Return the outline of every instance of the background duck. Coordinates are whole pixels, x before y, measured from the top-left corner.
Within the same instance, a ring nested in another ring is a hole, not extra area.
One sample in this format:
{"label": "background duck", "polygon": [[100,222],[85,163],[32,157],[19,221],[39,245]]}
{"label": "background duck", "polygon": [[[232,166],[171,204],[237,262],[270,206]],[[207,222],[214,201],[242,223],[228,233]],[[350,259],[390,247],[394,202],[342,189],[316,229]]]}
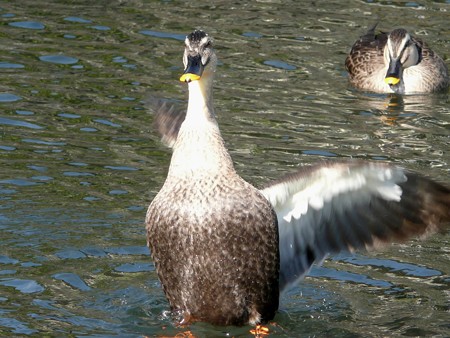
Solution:
{"label": "background duck", "polygon": [[362,36],[354,44],[344,63],[349,74],[350,83],[355,87],[362,90],[383,93],[409,94],[414,93],[427,93],[441,91],[447,88],[449,83],[448,69],[443,60],[422,40],[409,34],[406,30],[401,28],[395,29],[389,33],[383,33],[375,34],[376,23]]}
{"label": "background duck", "polygon": [[204,31],[195,31],[186,37],[183,61],[186,69],[180,80],[189,84],[189,101],[185,117],[163,105],[157,112],[156,124],[166,142],[173,146],[173,153],[167,177],[163,186],[149,206],[146,218],[147,239],[157,271],[172,310],[180,312],[182,325],[195,321],[204,321],[219,325],[240,325],[266,322],[274,317],[279,304],[279,293],[304,276],[314,262],[320,262],[330,253],[373,248],[395,240],[404,240],[413,235],[425,235],[435,232],[450,220],[450,190],[446,187],[398,167],[378,162],[330,162],[304,168],[259,190],[242,179],[235,170],[216,121],[212,98],[212,87],[217,58],[212,46],[212,40]]}

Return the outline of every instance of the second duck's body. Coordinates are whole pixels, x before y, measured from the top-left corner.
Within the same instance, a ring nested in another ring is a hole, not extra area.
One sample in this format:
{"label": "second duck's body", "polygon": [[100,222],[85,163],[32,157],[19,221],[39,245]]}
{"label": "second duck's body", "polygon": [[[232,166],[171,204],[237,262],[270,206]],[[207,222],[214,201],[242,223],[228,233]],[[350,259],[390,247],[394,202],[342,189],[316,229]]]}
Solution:
{"label": "second duck's body", "polygon": [[412,36],[404,29],[396,29],[388,33],[375,34],[376,24],[355,43],[346,59],[345,65],[349,75],[350,83],[355,87],[362,90],[383,93],[396,93],[400,94],[427,93],[441,91],[448,87],[449,83],[448,69],[443,60],[422,40]]}

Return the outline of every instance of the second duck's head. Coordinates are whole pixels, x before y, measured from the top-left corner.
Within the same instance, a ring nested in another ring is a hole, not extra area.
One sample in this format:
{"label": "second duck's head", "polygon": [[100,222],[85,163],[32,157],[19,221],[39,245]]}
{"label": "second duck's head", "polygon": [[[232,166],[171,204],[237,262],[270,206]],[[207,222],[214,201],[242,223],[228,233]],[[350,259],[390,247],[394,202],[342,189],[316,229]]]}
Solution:
{"label": "second duck's head", "polygon": [[185,49],[183,57],[183,61],[185,68],[183,75],[180,77],[180,81],[184,82],[188,82],[200,80],[204,76],[213,74],[216,68],[217,60],[215,53],[212,47],[212,38],[209,37],[208,34],[201,30],[195,30],[186,37],[185,42]]}
{"label": "second duck's head", "polygon": [[402,78],[403,70],[411,66],[417,65],[420,60],[419,55],[418,47],[411,38],[410,34],[404,29],[399,28],[390,32],[384,50],[384,55],[385,61],[388,65],[388,69],[385,78],[385,82],[392,87],[398,85]]}

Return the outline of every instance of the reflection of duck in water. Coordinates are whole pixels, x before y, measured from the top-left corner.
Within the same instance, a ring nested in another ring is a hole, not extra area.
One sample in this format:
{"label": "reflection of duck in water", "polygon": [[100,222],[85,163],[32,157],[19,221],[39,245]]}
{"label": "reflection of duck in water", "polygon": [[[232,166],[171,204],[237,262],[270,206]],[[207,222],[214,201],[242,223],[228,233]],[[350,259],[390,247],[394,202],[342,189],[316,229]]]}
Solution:
{"label": "reflection of duck in water", "polygon": [[393,93],[383,94],[361,93],[355,92],[354,94],[357,99],[354,104],[353,109],[364,111],[369,111],[386,123],[392,125],[398,122],[402,124],[407,123],[412,119],[418,118],[418,116],[439,118],[439,110],[434,109],[430,109],[431,106],[442,105],[444,98],[440,95],[419,94],[415,95],[404,95]]}
{"label": "reflection of duck in water", "polygon": [[356,41],[346,59],[345,65],[349,74],[350,83],[357,88],[363,90],[384,93],[395,93],[402,94],[435,92],[447,88],[449,84],[449,77],[447,68],[443,60],[434,52],[428,46],[425,42],[418,38],[412,36],[404,29],[399,28],[387,33],[375,34],[375,25]]}
{"label": "reflection of duck in water", "polygon": [[436,231],[441,223],[450,219],[449,208],[450,192],[448,188],[397,167],[375,162],[338,162],[306,167],[260,190],[243,180],[235,170],[216,121],[212,98],[213,78],[217,62],[210,37],[202,31],[195,31],[187,36],[184,57],[185,71],[181,78],[189,86],[189,101],[186,116],[179,129],[176,124],[181,122],[171,110],[159,123],[165,123],[166,140],[173,144],[173,154],[165,183],[148,208],[146,223],[148,241],[158,274],[172,309],[182,313],[182,324],[198,321],[204,321],[219,325],[240,325],[266,322],[274,317],[279,304],[279,292],[305,275],[314,262],[319,262],[331,253],[377,247],[381,244],[404,239],[416,234],[427,234]]}

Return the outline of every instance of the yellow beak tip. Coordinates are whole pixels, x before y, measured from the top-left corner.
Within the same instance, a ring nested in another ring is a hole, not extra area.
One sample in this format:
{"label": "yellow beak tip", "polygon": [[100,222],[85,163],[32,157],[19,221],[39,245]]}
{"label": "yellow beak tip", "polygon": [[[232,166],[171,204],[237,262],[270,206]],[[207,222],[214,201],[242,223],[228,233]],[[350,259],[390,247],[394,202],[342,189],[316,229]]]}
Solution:
{"label": "yellow beak tip", "polygon": [[185,73],[180,77],[180,81],[182,82],[186,82],[195,81],[200,79],[200,76],[196,74],[190,73]]}
{"label": "yellow beak tip", "polygon": [[386,77],[384,81],[385,81],[386,84],[391,85],[395,85],[399,83],[400,81],[400,79],[395,77]]}

